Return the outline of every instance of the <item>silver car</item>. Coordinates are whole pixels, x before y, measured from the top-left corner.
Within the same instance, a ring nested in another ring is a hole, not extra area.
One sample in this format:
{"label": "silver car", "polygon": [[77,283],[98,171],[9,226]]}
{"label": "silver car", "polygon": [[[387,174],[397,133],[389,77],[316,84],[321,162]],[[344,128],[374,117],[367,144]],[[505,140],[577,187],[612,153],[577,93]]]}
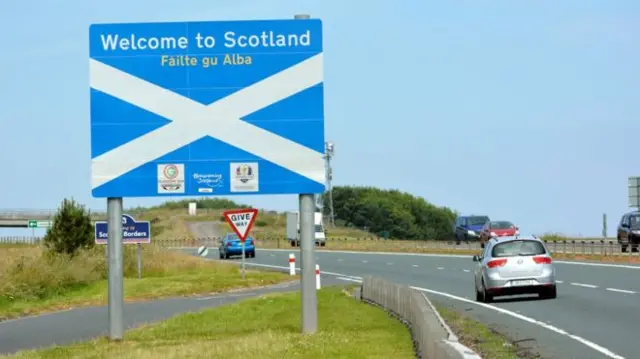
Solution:
{"label": "silver car", "polygon": [[486,244],[481,254],[473,256],[473,261],[477,263],[474,273],[476,300],[482,302],[491,302],[495,296],[505,296],[525,294],[539,294],[540,298],[549,299],[556,298],[557,294],[555,275],[555,270],[551,256],[543,241],[534,236],[507,236],[490,239]]}

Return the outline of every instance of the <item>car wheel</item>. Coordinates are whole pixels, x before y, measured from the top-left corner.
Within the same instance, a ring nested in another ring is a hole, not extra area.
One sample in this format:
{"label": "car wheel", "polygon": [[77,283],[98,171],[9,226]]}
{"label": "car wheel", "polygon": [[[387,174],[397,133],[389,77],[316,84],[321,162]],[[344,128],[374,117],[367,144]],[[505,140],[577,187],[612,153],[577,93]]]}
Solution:
{"label": "car wheel", "polygon": [[626,245],[622,245],[621,248],[621,252],[627,252],[627,247]]}
{"label": "car wheel", "polygon": [[476,294],[476,300],[477,302],[481,302],[483,301],[483,297],[482,293],[478,290],[477,286],[474,281],[474,286]]}
{"label": "car wheel", "polygon": [[224,257],[222,252],[219,252],[219,258],[221,259],[225,258]]}
{"label": "car wheel", "polygon": [[493,296],[490,294],[488,292],[485,286],[484,281],[482,281],[482,296],[483,302],[488,303],[492,302],[493,300]]}
{"label": "car wheel", "polygon": [[326,242],[322,242],[321,245],[323,247],[327,246],[326,245]]}
{"label": "car wheel", "polygon": [[251,259],[252,258],[255,258],[255,253],[253,250],[250,254]]}
{"label": "car wheel", "polygon": [[557,287],[554,285],[553,287],[544,289],[540,292],[539,297],[542,299],[555,299],[557,296]]}
{"label": "car wheel", "polygon": [[224,257],[226,258],[224,259],[229,259],[229,257],[230,257],[228,253],[225,253]]}

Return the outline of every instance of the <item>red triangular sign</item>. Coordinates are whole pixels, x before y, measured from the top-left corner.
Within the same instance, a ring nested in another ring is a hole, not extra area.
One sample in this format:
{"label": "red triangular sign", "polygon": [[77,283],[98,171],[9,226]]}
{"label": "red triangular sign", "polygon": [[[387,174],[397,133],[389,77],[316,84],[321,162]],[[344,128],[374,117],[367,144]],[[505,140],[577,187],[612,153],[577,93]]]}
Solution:
{"label": "red triangular sign", "polygon": [[240,209],[236,210],[231,210],[223,212],[223,215],[234,231],[238,236],[242,242],[244,242],[250,231],[256,218],[258,213],[258,209]]}

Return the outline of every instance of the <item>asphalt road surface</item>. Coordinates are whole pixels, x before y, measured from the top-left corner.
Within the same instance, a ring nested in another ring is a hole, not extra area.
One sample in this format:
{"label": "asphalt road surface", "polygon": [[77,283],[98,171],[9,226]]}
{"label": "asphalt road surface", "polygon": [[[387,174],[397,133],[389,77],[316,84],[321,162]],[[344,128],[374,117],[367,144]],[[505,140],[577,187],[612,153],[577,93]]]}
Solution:
{"label": "asphalt road surface", "polygon": [[[345,281],[356,281],[366,275],[378,276],[400,283],[411,285],[423,290],[435,301],[462,310],[518,341],[533,352],[550,359],[626,358],[630,359],[640,357],[636,344],[640,330],[640,266],[582,264],[562,261],[556,261],[558,285],[558,299],[540,300],[533,296],[521,296],[488,304],[476,303],[473,282],[473,269],[475,264],[469,256],[418,255],[393,253],[389,254],[325,251],[317,250],[316,258],[322,272],[329,272],[333,275],[323,275],[322,279],[341,274]],[[258,250],[256,258],[247,259],[247,263],[288,268],[288,253],[293,253],[300,259],[300,253],[298,248],[279,250]],[[215,250],[208,255],[213,259],[218,255]]]}
{"label": "asphalt road surface", "polygon": [[[22,350],[49,347],[53,345],[63,345],[108,335],[108,311],[106,306],[75,309],[36,316],[0,322],[0,354],[7,354]],[[183,313],[197,311],[230,303],[268,293],[291,291],[299,290],[299,283],[283,284],[259,289],[248,289],[231,293],[223,293],[216,295],[175,298],[135,303],[125,303],[125,329],[131,329],[146,323],[158,321]],[[328,277],[326,285],[346,283]]]}

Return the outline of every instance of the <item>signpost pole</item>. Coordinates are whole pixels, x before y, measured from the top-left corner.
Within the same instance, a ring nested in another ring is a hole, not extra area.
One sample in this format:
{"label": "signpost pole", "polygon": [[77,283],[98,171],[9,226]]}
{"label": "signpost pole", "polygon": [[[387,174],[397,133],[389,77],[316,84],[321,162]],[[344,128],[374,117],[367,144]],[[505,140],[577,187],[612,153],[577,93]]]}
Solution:
{"label": "signpost pole", "polygon": [[123,310],[124,304],[123,281],[123,243],[122,238],[123,234],[122,225],[123,199],[121,198],[107,198],[107,211],[108,217],[107,221],[108,231],[107,237],[108,255],[108,306],[109,328],[109,335],[111,340],[120,340],[123,338],[124,326],[124,315]]}
{"label": "signpost pole", "polygon": [[142,275],[142,268],[141,249],[141,243],[137,243],[137,270],[138,278],[140,279]]}
{"label": "signpost pole", "polygon": [[244,281],[245,277],[245,242],[243,239],[242,244],[242,251],[241,268],[242,278]]}
{"label": "signpost pole", "polygon": [[[314,219],[315,207],[314,194],[299,194],[300,247],[302,268],[301,269],[301,289],[302,311],[302,333],[314,334],[317,330],[317,304],[315,276],[315,251],[314,228]],[[294,15],[294,19],[298,19],[302,20],[309,19],[310,15],[304,14]]]}

